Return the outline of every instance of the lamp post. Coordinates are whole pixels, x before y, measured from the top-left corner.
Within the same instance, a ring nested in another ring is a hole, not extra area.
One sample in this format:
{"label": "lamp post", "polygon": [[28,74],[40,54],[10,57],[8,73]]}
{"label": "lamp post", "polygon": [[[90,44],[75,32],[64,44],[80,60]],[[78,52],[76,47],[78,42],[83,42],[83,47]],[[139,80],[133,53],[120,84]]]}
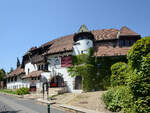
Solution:
{"label": "lamp post", "polygon": [[50,113],[50,104],[48,104],[47,111],[48,109],[48,113]]}

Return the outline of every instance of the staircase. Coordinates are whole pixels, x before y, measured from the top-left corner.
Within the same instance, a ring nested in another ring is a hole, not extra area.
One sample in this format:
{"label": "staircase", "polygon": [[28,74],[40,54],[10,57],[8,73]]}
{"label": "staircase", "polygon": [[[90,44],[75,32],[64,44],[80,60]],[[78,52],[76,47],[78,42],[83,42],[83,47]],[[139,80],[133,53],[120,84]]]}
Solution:
{"label": "staircase", "polygon": [[49,88],[49,94],[52,95],[50,94],[56,95],[60,94],[65,93],[67,92],[67,88],[66,87],[62,87],[60,88]]}
{"label": "staircase", "polygon": [[[59,88],[49,88],[49,96],[51,96],[61,94],[67,92],[67,88],[66,87],[63,87]],[[24,95],[24,98],[32,99],[43,98],[42,89],[38,89],[36,92],[32,92],[31,94]],[[44,97],[47,98],[47,92],[45,92]]]}

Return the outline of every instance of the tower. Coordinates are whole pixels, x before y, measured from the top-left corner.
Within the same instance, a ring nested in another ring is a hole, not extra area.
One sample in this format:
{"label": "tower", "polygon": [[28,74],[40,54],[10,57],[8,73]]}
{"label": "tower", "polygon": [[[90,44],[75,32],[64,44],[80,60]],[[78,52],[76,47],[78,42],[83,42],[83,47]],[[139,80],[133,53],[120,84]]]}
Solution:
{"label": "tower", "polygon": [[73,38],[74,42],[73,47],[73,55],[86,54],[88,53],[88,49],[91,48],[93,48],[93,43],[94,37],[92,33],[88,31],[87,27],[83,24],[82,26],[81,24],[80,30],[79,28],[78,33],[75,34]]}

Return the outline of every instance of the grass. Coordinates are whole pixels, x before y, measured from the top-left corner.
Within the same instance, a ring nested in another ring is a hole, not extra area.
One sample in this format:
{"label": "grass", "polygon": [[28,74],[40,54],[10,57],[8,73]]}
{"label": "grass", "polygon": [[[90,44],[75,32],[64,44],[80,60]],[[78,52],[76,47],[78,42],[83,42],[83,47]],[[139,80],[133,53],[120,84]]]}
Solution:
{"label": "grass", "polygon": [[11,90],[7,89],[0,89],[0,92],[2,92],[10,94],[16,94],[16,91]]}

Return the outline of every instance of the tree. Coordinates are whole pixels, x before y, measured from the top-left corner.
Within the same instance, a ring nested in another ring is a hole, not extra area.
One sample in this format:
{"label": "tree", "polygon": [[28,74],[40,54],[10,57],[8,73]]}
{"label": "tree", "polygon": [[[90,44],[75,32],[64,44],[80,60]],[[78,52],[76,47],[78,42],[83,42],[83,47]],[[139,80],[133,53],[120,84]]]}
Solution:
{"label": "tree", "polygon": [[[126,64],[120,63],[114,64],[111,69],[112,71],[112,79],[113,85],[115,82],[115,87],[112,88],[112,90],[108,90],[108,91],[104,96],[104,101],[106,104],[108,108],[108,109],[111,108],[110,110],[115,111],[119,109],[117,108],[121,108],[120,111],[122,108],[122,112],[127,113],[149,113],[150,111],[150,37],[146,37],[139,40],[133,45],[129,51],[127,56],[128,60],[128,67],[126,70]],[[121,77],[125,77],[125,79],[123,78]],[[118,89],[118,93],[117,91]]]}
{"label": "tree", "polygon": [[13,67],[11,67],[9,72],[8,73],[8,74],[14,71]]}
{"label": "tree", "polygon": [[141,65],[141,64],[143,61],[142,62],[143,57],[145,57],[149,52],[150,54],[150,37],[146,37],[144,38],[143,38],[137,41],[132,47],[129,51],[127,56],[128,62],[128,63],[132,70],[133,69],[134,70],[135,68],[136,71],[140,71]]}
{"label": "tree", "polygon": [[17,69],[20,65],[20,61],[18,57],[17,58]]}
{"label": "tree", "polygon": [[4,78],[6,74],[4,69],[0,69],[0,80],[1,82]]}
{"label": "tree", "polygon": [[135,99],[134,104],[137,113],[146,113],[150,112],[150,37],[145,37],[147,38],[143,38],[135,43],[129,52],[128,57],[129,65],[133,72],[133,73],[134,74],[130,75],[129,86],[131,89],[133,93],[134,99]]}

